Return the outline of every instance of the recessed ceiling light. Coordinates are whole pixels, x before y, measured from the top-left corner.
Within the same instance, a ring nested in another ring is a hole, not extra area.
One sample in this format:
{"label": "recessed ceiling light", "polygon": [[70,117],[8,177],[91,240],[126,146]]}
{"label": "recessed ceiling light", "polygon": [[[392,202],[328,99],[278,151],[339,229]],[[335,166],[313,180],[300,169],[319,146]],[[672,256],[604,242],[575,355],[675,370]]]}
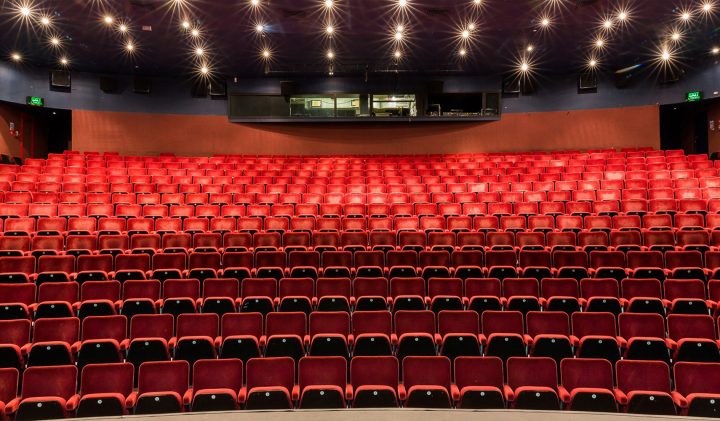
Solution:
{"label": "recessed ceiling light", "polygon": [[60,63],[64,66],[68,65],[69,62],[67,58],[63,57],[60,59]]}
{"label": "recessed ceiling light", "polygon": [[335,56],[333,51],[331,50],[329,50],[326,55],[327,58],[332,60],[334,57]]}
{"label": "recessed ceiling light", "polygon": [[209,73],[210,69],[205,65],[204,65],[200,68],[200,71],[203,75],[207,75]]}
{"label": "recessed ceiling light", "polygon": [[335,29],[334,28],[332,25],[327,25],[325,29],[326,33],[329,34],[333,34]]}
{"label": "recessed ceiling light", "polygon": [[188,20],[184,20],[181,24],[181,26],[185,29],[189,29],[191,25],[189,21]]}
{"label": "recessed ceiling light", "polygon": [[613,23],[612,22],[610,19],[606,19],[603,23],[603,27],[606,29],[608,29],[612,28]]}
{"label": "recessed ceiling light", "polygon": [[118,28],[120,32],[124,32],[123,33],[128,31],[128,29],[127,25],[124,24],[120,24]]}
{"label": "recessed ceiling light", "polygon": [[550,23],[551,23],[549,18],[545,17],[543,18],[542,18],[540,22],[541,26],[545,27],[549,27]]}
{"label": "recessed ceiling light", "polygon": [[674,32],[671,34],[671,38],[673,41],[677,41],[680,40],[681,36],[682,35],[678,32]]}
{"label": "recessed ceiling light", "polygon": [[50,43],[54,46],[58,46],[60,43],[60,39],[56,37],[52,37],[50,40]]}
{"label": "recessed ceiling light", "polygon": [[204,54],[204,49],[201,47],[197,47],[195,50],[195,54],[198,56],[203,56]]}
{"label": "recessed ceiling light", "polygon": [[12,53],[11,55],[11,59],[16,62],[17,62],[21,61],[22,57],[19,53]]}
{"label": "recessed ceiling light", "polygon": [[702,10],[707,13],[708,12],[712,11],[712,10],[714,6],[713,2],[707,1],[702,4]]}
{"label": "recessed ceiling light", "polygon": [[468,26],[468,30],[473,31],[475,30],[476,26],[474,23],[470,23]]}
{"label": "recessed ceiling light", "polygon": [[402,52],[400,50],[396,50],[394,53],[394,57],[397,58],[401,58],[402,56]]}
{"label": "recessed ceiling light", "polygon": [[590,59],[588,63],[589,67],[593,68],[597,66],[597,61],[594,59]]}
{"label": "recessed ceiling light", "polygon": [[394,36],[395,40],[399,41],[403,39],[403,33],[401,31],[397,31]]}
{"label": "recessed ceiling light", "polygon": [[330,9],[331,8],[334,6],[334,1],[332,0],[325,0],[324,3],[325,7]]}
{"label": "recessed ceiling light", "polygon": [[250,0],[250,4],[255,7],[259,6],[260,2],[259,0]]}
{"label": "recessed ceiling light", "polygon": [[135,45],[130,41],[128,41],[125,46],[125,49],[129,52],[133,52],[135,49]]}
{"label": "recessed ceiling light", "polygon": [[262,24],[257,24],[255,27],[256,32],[260,33],[264,32],[265,28],[266,27]]}
{"label": "recessed ceiling light", "polygon": [[271,54],[269,50],[267,49],[266,49],[262,51],[262,56],[267,59],[268,58],[272,55]]}
{"label": "recessed ceiling light", "polygon": [[461,37],[464,39],[468,39],[470,36],[470,32],[467,30],[463,30],[461,33]]}
{"label": "recessed ceiling light", "polygon": [[530,65],[526,62],[522,62],[520,66],[520,71],[524,72],[528,72],[530,69]]}
{"label": "recessed ceiling light", "polygon": [[669,61],[672,57],[671,58],[671,53],[666,49],[662,51],[660,57],[663,61]]}
{"label": "recessed ceiling light", "polygon": [[32,10],[29,6],[25,5],[22,5],[18,10],[21,16],[25,17],[29,17],[31,15],[32,11]]}
{"label": "recessed ceiling light", "polygon": [[114,22],[114,18],[111,16],[108,15],[104,16],[103,20],[106,24],[110,25]]}
{"label": "recessed ceiling light", "polygon": [[473,3],[476,5],[480,5],[482,2],[482,0],[473,0]]}
{"label": "recessed ceiling light", "polygon": [[466,56],[467,52],[465,48],[459,50],[459,55],[462,56]]}
{"label": "recessed ceiling light", "polygon": [[530,52],[534,51],[534,46],[531,44],[526,47],[526,51]]}
{"label": "recessed ceiling light", "polygon": [[712,54],[716,55],[720,53],[720,47],[713,47],[711,51]]}
{"label": "recessed ceiling light", "polygon": [[688,22],[691,18],[692,16],[690,12],[688,11],[682,11],[680,14],[679,19],[683,21]]}
{"label": "recessed ceiling light", "polygon": [[625,21],[628,17],[628,12],[624,11],[620,11],[617,16],[618,20],[623,21]]}
{"label": "recessed ceiling light", "polygon": [[47,16],[43,16],[40,20],[41,24],[45,26],[49,26],[51,23],[51,21],[49,17]]}
{"label": "recessed ceiling light", "polygon": [[398,6],[402,7],[406,7],[408,3],[408,1],[406,0],[398,0]]}
{"label": "recessed ceiling light", "polygon": [[200,31],[197,29],[192,29],[191,34],[194,37],[198,37],[200,35]]}
{"label": "recessed ceiling light", "polygon": [[600,48],[604,47],[605,43],[605,40],[601,38],[597,38],[594,43],[595,46],[599,48]]}

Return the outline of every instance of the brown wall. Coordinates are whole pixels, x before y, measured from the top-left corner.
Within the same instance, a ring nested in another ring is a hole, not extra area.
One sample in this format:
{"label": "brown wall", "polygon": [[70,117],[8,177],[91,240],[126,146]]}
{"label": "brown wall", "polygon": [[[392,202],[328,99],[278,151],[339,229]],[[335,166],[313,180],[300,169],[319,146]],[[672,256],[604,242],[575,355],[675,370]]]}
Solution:
{"label": "brown wall", "polygon": [[173,152],[178,155],[244,154],[409,154],[578,149],[648,146],[658,148],[660,144],[659,123],[659,110],[656,106],[611,109],[515,114],[504,115],[500,121],[483,123],[428,123],[302,124],[233,124],[224,116],[168,115],[74,110],[73,115],[73,148],[80,151],[118,151],[124,154],[156,154],[162,152]]}
{"label": "brown wall", "polygon": [[21,118],[20,117],[20,110],[15,106],[5,103],[0,103],[0,154],[4,154],[12,156],[19,156],[20,146],[20,139],[10,136],[9,127],[10,122],[14,122],[17,128],[19,128]]}
{"label": "brown wall", "polygon": [[[708,152],[711,153],[720,151],[720,102],[717,101],[709,102],[707,116],[708,114]],[[711,130],[710,121],[714,121],[714,129]]]}

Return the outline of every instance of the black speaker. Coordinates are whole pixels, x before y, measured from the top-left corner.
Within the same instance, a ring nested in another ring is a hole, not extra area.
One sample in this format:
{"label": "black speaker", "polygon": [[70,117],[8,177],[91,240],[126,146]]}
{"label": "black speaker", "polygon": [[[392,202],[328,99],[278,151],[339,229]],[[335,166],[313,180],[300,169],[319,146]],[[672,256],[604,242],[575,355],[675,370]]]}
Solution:
{"label": "black speaker", "polygon": [[191,88],[191,96],[199,98],[203,98],[208,96],[209,87],[208,85],[208,81],[204,80],[200,80],[195,82],[194,82]]}
{"label": "black speaker", "polygon": [[281,95],[286,97],[291,96],[296,94],[296,83],[293,81],[281,81],[280,83],[280,87]]}
{"label": "black speaker", "polygon": [[211,81],[209,85],[209,92],[211,97],[223,97],[227,96],[227,86],[225,82],[215,81]]}
{"label": "black speaker", "polygon": [[442,94],[444,90],[444,81],[440,80],[432,80],[428,82],[427,88],[428,94],[433,95]]}
{"label": "black speaker", "polygon": [[578,90],[582,92],[588,92],[597,90],[598,81],[597,74],[591,71],[583,73],[578,76]]}
{"label": "black speaker", "polygon": [[136,93],[146,94],[150,94],[152,89],[152,80],[148,78],[140,77],[136,76],[133,81],[133,91]]}
{"label": "black speaker", "polygon": [[101,91],[105,93],[118,93],[120,89],[119,88],[119,82],[116,78],[108,77],[101,77],[99,82]]}
{"label": "black speaker", "polygon": [[50,72],[50,83],[52,88],[68,89],[71,88],[71,77],[69,71],[61,70],[55,70]]}
{"label": "black speaker", "polygon": [[520,79],[515,76],[510,76],[503,79],[502,84],[502,94],[508,95],[516,95],[520,93]]}

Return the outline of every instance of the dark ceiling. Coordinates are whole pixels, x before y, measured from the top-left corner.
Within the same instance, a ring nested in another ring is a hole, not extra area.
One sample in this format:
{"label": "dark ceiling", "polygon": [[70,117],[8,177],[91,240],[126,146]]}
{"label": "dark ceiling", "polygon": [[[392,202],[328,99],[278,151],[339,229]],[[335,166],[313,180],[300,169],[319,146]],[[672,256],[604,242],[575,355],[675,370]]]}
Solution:
{"label": "dark ceiling", "polygon": [[[457,72],[488,75],[510,72],[525,56],[533,71],[540,73],[574,73],[586,66],[592,55],[603,71],[654,61],[666,47],[682,66],[692,67],[709,58],[717,40],[717,24],[720,20],[720,1],[703,11],[704,0],[482,0],[479,6],[472,0],[407,0],[408,6],[400,9],[397,0],[335,0],[331,12],[324,7],[325,0],[259,0],[259,7],[251,6],[251,0],[0,0],[0,52],[3,60],[11,60],[14,52],[21,54],[23,66],[58,67],[60,57],[67,57],[71,70],[107,73],[137,73],[151,75],[192,75],[205,62],[213,75],[261,75],[265,72],[306,74],[328,72],[331,64],[335,73],[395,70],[423,73]],[[398,47],[393,38],[396,24],[405,25],[400,60],[393,56]],[[196,39],[180,24],[185,19],[201,32]],[[471,22],[476,26],[464,42],[461,34]],[[198,44],[204,48],[204,57],[200,59],[192,53]],[[329,21],[335,27],[334,34],[329,38],[324,31]],[[607,42],[601,50],[592,44],[600,36]],[[688,22],[679,18],[683,10],[691,14]],[[125,50],[128,41],[136,47],[131,55]],[[41,23],[42,16],[50,16],[51,24],[46,26]],[[266,63],[261,53],[266,47],[271,53]],[[258,22],[266,25],[262,35],[256,32]],[[111,26],[102,21],[105,15],[114,17]],[[127,24],[128,33],[120,33],[119,23]],[[49,41],[54,36],[60,40],[60,46],[53,46]],[[22,6],[29,7],[30,16],[22,17]],[[621,10],[628,14],[624,23],[618,17]],[[605,19],[611,19],[611,29],[602,27]],[[550,20],[547,29],[540,22],[544,16]],[[672,40],[669,35],[677,30],[680,40]],[[331,61],[325,56],[330,49],[336,54]]]}

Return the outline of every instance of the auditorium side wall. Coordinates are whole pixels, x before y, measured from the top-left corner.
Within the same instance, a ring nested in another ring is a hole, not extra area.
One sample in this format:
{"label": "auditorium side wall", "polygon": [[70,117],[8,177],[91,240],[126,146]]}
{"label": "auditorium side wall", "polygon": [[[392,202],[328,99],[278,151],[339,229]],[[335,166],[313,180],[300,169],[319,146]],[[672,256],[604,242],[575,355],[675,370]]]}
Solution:
{"label": "auditorium side wall", "polygon": [[73,111],[73,148],[80,151],[117,151],[123,154],[156,154],[162,152],[173,152],[178,155],[247,154],[413,154],[486,152],[643,147],[660,148],[659,110],[657,105],[584,110],[505,114],[500,121],[479,123],[375,123],[353,124],[233,124],[224,116],[162,114],[77,110]]}

